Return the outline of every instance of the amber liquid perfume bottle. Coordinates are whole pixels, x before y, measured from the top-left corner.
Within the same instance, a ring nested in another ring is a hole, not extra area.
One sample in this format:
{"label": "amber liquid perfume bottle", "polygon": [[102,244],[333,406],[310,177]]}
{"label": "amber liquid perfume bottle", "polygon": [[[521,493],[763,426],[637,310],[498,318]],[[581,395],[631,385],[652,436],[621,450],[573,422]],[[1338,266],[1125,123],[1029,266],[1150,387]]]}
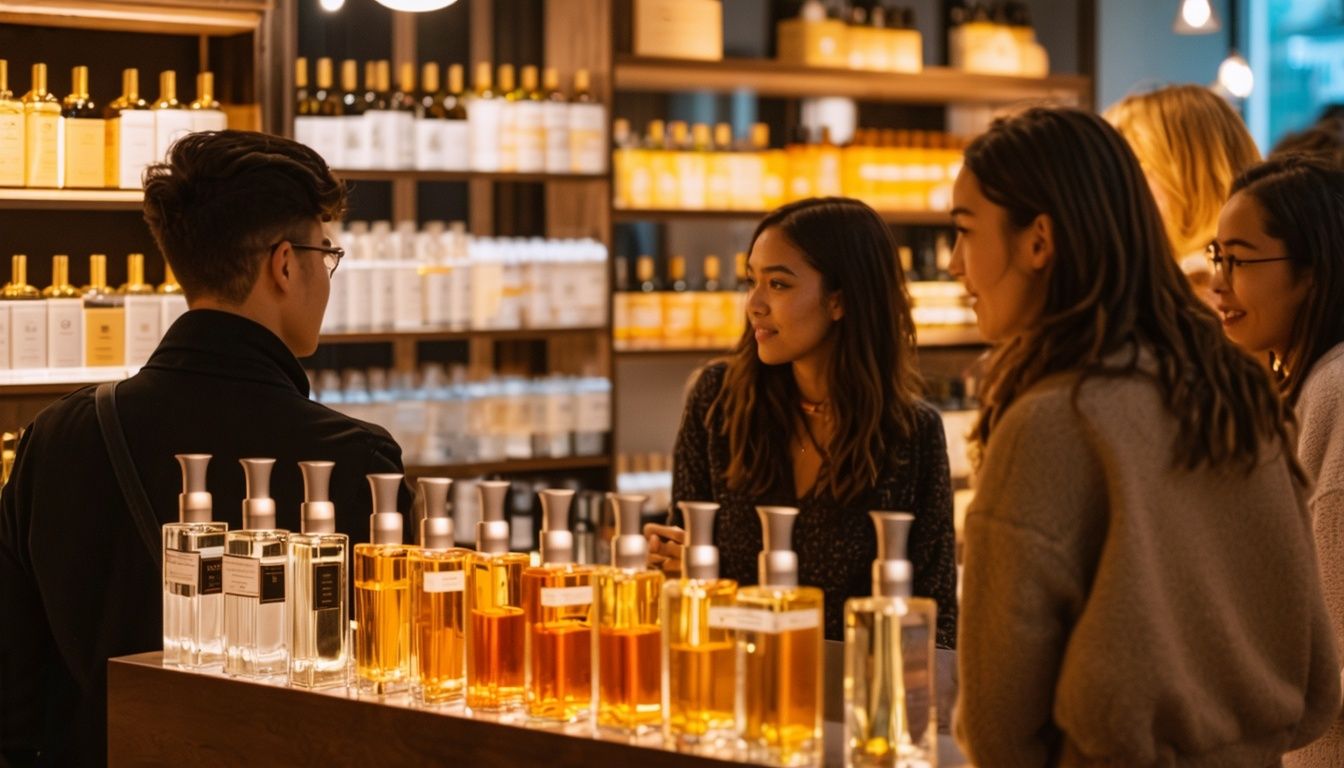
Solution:
{"label": "amber liquid perfume bottle", "polygon": [[525,554],[509,552],[510,530],[504,515],[504,504],[510,483],[502,481],[482,481],[479,486],[482,519],[477,523],[477,550],[468,557],[467,598],[466,602],[468,633],[466,681],[467,685],[466,704],[468,708],[485,712],[500,712],[520,708],[524,703],[526,624],[521,595],[521,575],[530,558]]}
{"label": "amber liquid perfume bottle", "polygon": [[403,544],[403,519],[397,508],[398,489],[402,481],[402,474],[369,474],[373,507],[370,542],[354,547],[356,647],[356,686],[360,693],[378,695],[405,692],[409,681],[409,643],[407,549]]}
{"label": "amber liquid perfume bottle", "polygon": [[425,515],[420,522],[419,547],[411,548],[408,555],[411,596],[411,685],[415,700],[422,705],[433,705],[460,699],[465,689],[465,646],[466,640],[465,587],[468,550],[456,547],[453,520],[448,514],[447,502],[451,481],[444,478],[420,478],[418,484]]}
{"label": "amber liquid perfume bottle", "polygon": [[599,729],[619,735],[638,735],[655,730],[661,725],[662,707],[661,634],[658,611],[664,577],[661,571],[649,570],[646,566],[648,544],[641,531],[641,513],[647,497],[634,495],[616,495],[611,498],[616,514],[616,534],[612,544],[612,567],[599,570],[596,580],[597,635],[593,647],[596,681],[593,706]]}
{"label": "amber liquid perfume bottle", "polygon": [[540,550],[542,565],[526,569],[521,580],[527,625],[526,709],[529,716],[539,720],[557,722],[574,722],[587,716],[592,701],[592,637],[593,571],[591,567],[575,564],[574,536],[569,529],[569,516],[575,491],[550,489],[539,492],[543,513]]}
{"label": "amber liquid perfume bottle", "polygon": [[737,582],[719,578],[719,553],[713,543],[714,521],[720,505],[703,502],[679,502],[687,539],[681,579],[665,582],[662,593],[664,738],[668,745],[680,749],[718,748],[735,738],[736,649],[732,630],[716,625],[717,613],[733,607]]}
{"label": "amber liquid perfume bottle", "polygon": [[14,98],[14,94],[9,85],[8,61],[0,58],[0,187],[21,187],[24,183],[25,122],[22,102]]}
{"label": "amber liquid perfume bottle", "polygon": [[912,566],[906,558],[906,542],[913,515],[893,512],[871,512],[877,531],[878,557],[873,564],[873,596],[849,599],[845,608],[845,757],[847,766],[882,768],[936,765],[937,753],[934,683],[934,642],[936,630],[936,604],[930,599],[912,597]]}
{"label": "amber liquid perfume bottle", "polygon": [[182,454],[177,456],[183,472],[183,491],[179,498],[179,522],[163,525],[163,665],[195,669],[217,666],[223,662],[223,623],[222,560],[227,524],[213,521],[213,498],[206,488],[206,471],[211,456],[207,454]]}
{"label": "amber liquid perfume bottle", "polygon": [[242,504],[243,529],[226,533],[223,575],[225,622],[225,674],[254,678],[286,675],[288,668],[286,597],[288,549],[288,531],[277,529],[275,503],[269,493],[271,472],[276,461],[269,458],[240,459],[246,475],[246,497]]}
{"label": "amber liquid perfume bottle", "polygon": [[329,496],[329,486],[334,463],[329,461],[307,461],[298,463],[304,480],[305,500],[301,509],[301,532],[289,536],[289,682],[291,686],[312,689],[345,686],[348,676],[348,536],[335,532],[335,507]]}
{"label": "amber liquid perfume bottle", "polygon": [[24,134],[25,138],[25,185],[29,187],[58,187],[62,185],[60,141],[62,116],[61,103],[56,96],[47,89],[47,66],[41,62],[32,65],[32,88],[22,99],[25,124]]}
{"label": "amber liquid perfume bottle", "polygon": [[759,507],[765,548],[759,556],[759,586],[741,588],[737,596],[737,608],[726,623],[737,630],[738,659],[742,681],[739,691],[739,727],[751,759],[782,765],[810,765],[818,761],[822,746],[822,688],[823,593],[820,589],[798,586],[798,562],[790,541],[798,509],[786,507]]}

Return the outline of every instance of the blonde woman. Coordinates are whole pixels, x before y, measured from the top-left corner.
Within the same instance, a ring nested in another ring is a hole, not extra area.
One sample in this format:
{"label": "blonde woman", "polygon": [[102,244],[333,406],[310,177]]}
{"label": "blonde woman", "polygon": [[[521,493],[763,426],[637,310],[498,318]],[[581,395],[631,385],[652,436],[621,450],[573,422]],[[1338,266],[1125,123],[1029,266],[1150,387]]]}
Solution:
{"label": "blonde woman", "polygon": [[1200,296],[1211,304],[1215,302],[1209,288],[1210,276],[1204,251],[1214,237],[1221,208],[1227,200],[1234,180],[1243,172],[1260,161],[1260,154],[1240,117],[1223,99],[1199,85],[1174,85],[1143,94],[1129,96],[1109,108],[1104,115],[1130,145],[1138,159],[1158,205],[1173,252]]}

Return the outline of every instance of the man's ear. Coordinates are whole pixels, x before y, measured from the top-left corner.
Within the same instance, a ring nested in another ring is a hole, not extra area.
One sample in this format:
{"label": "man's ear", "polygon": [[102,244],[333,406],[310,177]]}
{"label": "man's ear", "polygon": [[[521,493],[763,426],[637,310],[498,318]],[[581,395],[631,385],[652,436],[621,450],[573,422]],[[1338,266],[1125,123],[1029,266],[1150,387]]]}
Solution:
{"label": "man's ear", "polygon": [[281,242],[271,253],[266,265],[267,270],[277,290],[283,293],[289,290],[293,280],[297,277],[298,264],[296,258],[296,253],[287,240]]}

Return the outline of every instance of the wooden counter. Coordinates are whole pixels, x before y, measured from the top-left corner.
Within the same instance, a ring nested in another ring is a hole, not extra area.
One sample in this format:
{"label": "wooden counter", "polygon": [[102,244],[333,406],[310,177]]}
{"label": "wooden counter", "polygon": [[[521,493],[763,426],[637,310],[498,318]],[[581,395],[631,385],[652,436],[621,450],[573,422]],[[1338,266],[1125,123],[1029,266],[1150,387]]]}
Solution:
{"label": "wooden counter", "polygon": [[[464,714],[460,704],[436,709],[412,708],[405,696],[377,699],[339,690],[316,692],[289,688],[274,683],[241,681],[213,673],[195,673],[163,668],[159,651],[110,660],[108,672],[109,764],[114,766],[199,765],[462,765],[477,768],[633,766],[640,768],[716,768],[742,764],[734,758],[721,759],[664,750],[657,734],[636,743],[591,737],[591,725],[549,729]],[[826,722],[826,766],[843,765],[839,751],[843,733],[839,723]],[[942,737],[940,766],[962,766],[950,738]]]}

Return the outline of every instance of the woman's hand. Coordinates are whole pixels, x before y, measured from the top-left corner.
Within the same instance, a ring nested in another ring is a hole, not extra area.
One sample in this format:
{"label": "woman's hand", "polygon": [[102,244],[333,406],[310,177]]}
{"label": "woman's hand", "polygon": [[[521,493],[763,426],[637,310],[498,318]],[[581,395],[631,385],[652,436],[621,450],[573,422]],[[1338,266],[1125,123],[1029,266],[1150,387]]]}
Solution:
{"label": "woman's hand", "polygon": [[680,574],[682,569],[682,559],[685,537],[685,531],[679,527],[648,523],[643,528],[649,547],[647,562],[649,567],[658,568],[669,574]]}

